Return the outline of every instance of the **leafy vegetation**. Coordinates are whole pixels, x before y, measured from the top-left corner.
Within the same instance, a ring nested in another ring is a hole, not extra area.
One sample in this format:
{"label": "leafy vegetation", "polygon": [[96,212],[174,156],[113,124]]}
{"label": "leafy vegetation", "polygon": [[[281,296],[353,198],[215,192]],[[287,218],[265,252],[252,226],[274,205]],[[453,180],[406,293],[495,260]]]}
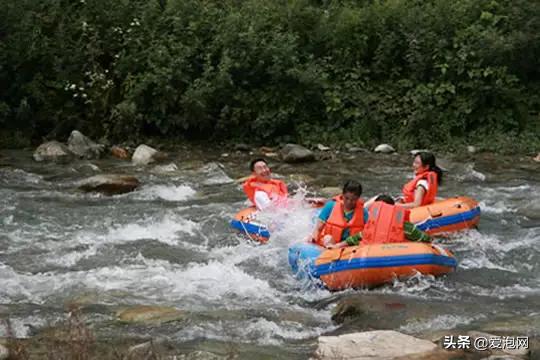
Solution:
{"label": "leafy vegetation", "polygon": [[370,145],[382,140],[402,146],[429,147],[470,141],[498,148],[500,141],[506,145],[525,144],[524,150],[538,150],[540,135],[540,2],[521,0],[364,0],[360,1],[300,0],[120,0],[116,1],[94,0],[0,0],[3,10],[0,15],[0,126],[3,139],[11,136],[23,145],[24,139],[62,138],[75,128],[95,137],[105,137],[113,141],[144,136],[184,137],[189,139],[238,140],[264,142],[297,141],[309,144],[347,142]]}

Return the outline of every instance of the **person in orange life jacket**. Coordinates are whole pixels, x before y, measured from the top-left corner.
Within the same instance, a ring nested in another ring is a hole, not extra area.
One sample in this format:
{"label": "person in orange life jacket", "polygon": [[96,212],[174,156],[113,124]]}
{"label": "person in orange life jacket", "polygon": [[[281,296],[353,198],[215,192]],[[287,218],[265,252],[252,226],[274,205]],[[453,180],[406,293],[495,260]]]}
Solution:
{"label": "person in orange life jacket", "polygon": [[443,172],[436,164],[434,155],[430,152],[421,152],[414,156],[413,167],[415,175],[413,180],[405,184],[402,191],[403,195],[399,202],[398,206],[409,209],[430,204],[434,202],[437,194],[438,186],[442,184]]}
{"label": "person in orange life jacket", "polygon": [[375,200],[369,210],[369,218],[364,227],[362,232],[348,237],[345,241],[327,246],[329,249],[342,248],[348,246],[356,246],[361,242],[366,245],[373,244],[401,242],[408,241],[431,242],[431,237],[419,229],[412,223],[408,221],[408,214],[409,210],[402,207],[397,206],[392,198],[387,195],[379,195]]}
{"label": "person in orange life jacket", "polygon": [[311,241],[322,246],[332,243],[338,243],[350,236],[356,234],[361,231],[364,225],[364,220],[367,214],[364,209],[362,200],[360,197],[362,193],[362,187],[360,183],[353,180],[349,180],[344,185],[341,195],[326,203],[320,212],[319,217],[314,230],[311,236]]}
{"label": "person in orange life jacket", "polygon": [[287,198],[288,193],[286,184],[282,181],[271,178],[271,171],[266,160],[262,158],[258,158],[250,161],[250,168],[252,175],[243,183],[243,189],[249,200],[260,210]]}

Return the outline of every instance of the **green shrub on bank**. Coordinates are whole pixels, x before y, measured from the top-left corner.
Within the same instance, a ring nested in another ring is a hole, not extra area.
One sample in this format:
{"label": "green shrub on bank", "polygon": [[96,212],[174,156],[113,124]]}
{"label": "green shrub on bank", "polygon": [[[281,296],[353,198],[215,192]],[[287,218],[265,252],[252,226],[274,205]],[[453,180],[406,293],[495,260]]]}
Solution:
{"label": "green shrub on bank", "polygon": [[93,136],[121,139],[160,135],[225,140],[327,142],[347,142],[370,145],[384,139],[405,146],[425,147],[479,139],[501,139],[507,134],[538,144],[540,99],[537,91],[540,87],[540,6],[537,2],[492,0],[424,1],[402,0],[359,1],[167,0],[145,1],[63,0],[1,0],[3,9],[0,18],[0,125],[6,131],[24,133],[28,138],[65,137],[74,127]]}

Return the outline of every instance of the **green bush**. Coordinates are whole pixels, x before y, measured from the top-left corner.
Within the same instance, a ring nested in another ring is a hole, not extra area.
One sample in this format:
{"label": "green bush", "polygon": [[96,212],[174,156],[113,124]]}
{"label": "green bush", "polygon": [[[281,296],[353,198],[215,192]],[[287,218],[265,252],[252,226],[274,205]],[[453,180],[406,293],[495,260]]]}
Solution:
{"label": "green bush", "polygon": [[460,142],[502,139],[507,133],[536,147],[539,136],[540,84],[540,3],[523,0],[427,0],[332,1],[298,0],[159,0],[153,1],[131,0],[108,1],[102,0],[0,0],[3,10],[0,14],[0,83],[0,121],[3,129],[33,140],[66,136],[74,127],[93,136],[123,140],[146,136],[158,136],[265,142],[298,141],[310,144],[348,142],[370,146],[382,140],[405,146],[434,147]]}

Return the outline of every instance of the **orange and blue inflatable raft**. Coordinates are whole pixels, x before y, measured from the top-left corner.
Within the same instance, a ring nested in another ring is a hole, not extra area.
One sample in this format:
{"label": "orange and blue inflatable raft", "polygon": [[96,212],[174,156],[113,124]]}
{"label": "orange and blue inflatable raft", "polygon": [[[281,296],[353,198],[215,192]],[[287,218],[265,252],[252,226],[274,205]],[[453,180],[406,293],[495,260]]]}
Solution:
{"label": "orange and blue inflatable raft", "polygon": [[330,290],[340,290],[348,288],[368,288],[392,282],[396,279],[406,279],[418,273],[436,276],[444,275],[455,270],[457,263],[453,254],[437,245],[412,242],[352,246],[340,249],[326,249],[314,244],[295,244],[289,248],[288,261],[293,271],[298,278],[309,278],[314,279]]}
{"label": "orange and blue inflatable raft", "polygon": [[478,203],[474,200],[467,197],[461,196],[459,197],[454,197],[441,200],[437,200],[432,204],[411,209],[410,216],[410,221],[416,224],[418,228],[432,235],[463,230],[475,227],[478,223],[480,218],[480,208]]}
{"label": "orange and blue inflatable raft", "polygon": [[[411,209],[410,216],[410,221],[416,224],[418,228],[432,235],[463,230],[475,227],[478,223],[480,218],[480,208],[477,202],[470,198],[461,196],[439,200],[432,204]],[[232,228],[246,235],[250,238],[257,241],[264,242],[269,241],[270,233],[266,225],[257,221],[257,211],[255,207],[249,207],[238,212],[230,223]]]}
{"label": "orange and blue inflatable raft", "polygon": [[263,243],[267,242],[270,236],[270,233],[267,226],[257,221],[257,209],[254,207],[249,207],[238,212],[235,216],[233,220],[231,220],[230,225],[232,228],[245,235],[251,239]]}

